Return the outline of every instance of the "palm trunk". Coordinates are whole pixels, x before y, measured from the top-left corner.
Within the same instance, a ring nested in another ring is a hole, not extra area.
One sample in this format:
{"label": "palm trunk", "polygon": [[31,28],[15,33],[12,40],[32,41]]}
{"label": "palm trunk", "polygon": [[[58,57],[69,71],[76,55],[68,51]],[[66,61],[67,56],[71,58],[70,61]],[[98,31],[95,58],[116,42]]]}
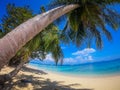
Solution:
{"label": "palm trunk", "polygon": [[40,15],[38,15],[28,20],[22,24],[17,27],[9,33],[6,35],[1,39],[0,40],[0,71],[2,67],[9,62],[10,59],[17,53],[19,49],[23,46],[30,40],[40,32],[51,23],[58,18],[63,15],[69,12],[74,9],[79,7],[79,5],[73,4],[72,5],[62,6],[58,7]]}
{"label": "palm trunk", "polygon": [[[21,62],[15,69],[8,74],[2,75],[0,77],[0,89],[5,90],[10,90],[10,89],[12,86],[11,82],[12,78],[16,76],[17,74],[21,69],[25,63],[26,62]],[[8,82],[9,85],[7,86],[5,86],[5,82]]]}
{"label": "palm trunk", "polygon": [[12,78],[17,75],[17,74],[21,69],[25,63],[26,62],[21,62],[14,70],[9,73],[9,78]]}
{"label": "palm trunk", "polygon": [[7,80],[8,81],[12,80],[13,77],[17,75],[17,74],[21,69],[25,63],[26,62],[21,62],[15,69],[8,74],[2,75],[0,77],[0,84],[4,84]]}

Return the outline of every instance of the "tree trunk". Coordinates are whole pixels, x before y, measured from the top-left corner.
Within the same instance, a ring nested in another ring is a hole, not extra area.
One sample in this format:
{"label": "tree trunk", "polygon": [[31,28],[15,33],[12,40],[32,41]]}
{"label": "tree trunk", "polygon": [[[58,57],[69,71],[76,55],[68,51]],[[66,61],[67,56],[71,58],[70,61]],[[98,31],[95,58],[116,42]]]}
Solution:
{"label": "tree trunk", "polygon": [[0,40],[0,71],[2,67],[9,62],[10,59],[17,53],[19,49],[23,46],[30,40],[40,32],[51,23],[58,18],[63,15],[74,9],[79,7],[79,5],[73,4],[72,5],[62,6],[58,7],[47,12],[43,13],[40,15],[38,15],[28,20],[22,24],[17,27],[6,35],[1,39]]}
{"label": "tree trunk", "polygon": [[11,80],[14,76],[18,75],[17,74],[21,69],[25,63],[26,62],[21,62],[15,69],[8,74],[2,75],[0,77],[0,84],[4,84],[5,82]]}
{"label": "tree trunk", "polygon": [[21,62],[14,70],[9,73],[9,77],[12,78],[17,75],[17,74],[21,69],[25,63],[26,62]]}
{"label": "tree trunk", "polygon": [[[26,62],[21,62],[15,69],[8,74],[2,75],[0,77],[0,90],[11,90],[13,83],[11,82],[13,77],[15,77],[17,74],[21,69],[25,63]],[[7,83],[6,84],[6,82],[7,82]],[[7,84],[8,84],[8,85],[7,86]]]}
{"label": "tree trunk", "polygon": [[[17,74],[21,69],[25,63],[26,62],[21,62],[15,69],[8,74],[7,74],[0,76],[0,85],[2,86],[0,86],[2,90],[11,90],[13,83],[11,82],[13,77],[15,77]],[[5,83],[6,82],[8,83]],[[7,86],[7,84],[8,84],[8,85]]]}

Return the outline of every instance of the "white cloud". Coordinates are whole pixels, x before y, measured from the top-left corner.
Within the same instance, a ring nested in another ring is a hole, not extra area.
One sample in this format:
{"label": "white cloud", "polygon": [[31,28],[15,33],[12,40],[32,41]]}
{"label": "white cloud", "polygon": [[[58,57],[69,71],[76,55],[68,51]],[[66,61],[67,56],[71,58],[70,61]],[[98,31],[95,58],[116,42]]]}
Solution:
{"label": "white cloud", "polygon": [[72,55],[81,55],[88,56],[88,54],[94,53],[96,50],[92,48],[87,48],[83,49],[83,50],[72,53]]}
{"label": "white cloud", "polygon": [[64,62],[66,64],[78,64],[82,63],[91,62],[94,60],[92,55],[91,54],[95,52],[96,52],[96,50],[92,48],[86,48],[84,49],[80,51],[80,50],[73,53],[71,54],[76,57],[72,58],[71,57],[66,59],[65,57]]}
{"label": "white cloud", "polygon": [[54,61],[54,59],[53,59],[51,54],[47,54],[45,59],[43,60],[48,61]]}
{"label": "white cloud", "polygon": [[88,56],[88,60],[91,61],[93,60],[93,57],[92,56]]}
{"label": "white cloud", "polygon": [[76,63],[77,62],[73,59],[75,58],[70,58],[72,57],[68,58],[64,58],[63,62],[64,60],[64,64]]}

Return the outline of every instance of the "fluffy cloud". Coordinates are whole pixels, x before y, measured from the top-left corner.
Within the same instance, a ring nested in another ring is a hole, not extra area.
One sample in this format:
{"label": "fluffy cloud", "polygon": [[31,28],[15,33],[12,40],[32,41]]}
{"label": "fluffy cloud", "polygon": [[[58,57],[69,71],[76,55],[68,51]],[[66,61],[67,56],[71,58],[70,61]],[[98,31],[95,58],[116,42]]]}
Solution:
{"label": "fluffy cloud", "polygon": [[92,56],[88,56],[88,60],[91,61],[93,60],[93,57]]}
{"label": "fluffy cloud", "polygon": [[76,52],[72,53],[72,55],[76,56],[76,58],[81,60],[82,62],[83,60],[92,61],[93,60],[93,56],[91,54],[96,52],[96,50],[92,48],[86,48],[84,49],[80,51],[80,50]]}
{"label": "fluffy cloud", "polygon": [[77,61],[73,59],[75,58],[70,58],[72,57],[68,58],[64,58],[63,63],[64,64],[75,64],[76,62]]}
{"label": "fluffy cloud", "polygon": [[93,56],[91,54],[96,52],[96,50],[92,48],[86,48],[84,49],[80,51],[80,50],[73,53],[72,52],[72,56],[74,56],[74,58],[69,57],[71,58],[65,58],[64,60],[64,64],[78,64],[82,63],[91,62],[93,61]]}
{"label": "fluffy cloud", "polygon": [[72,55],[82,55],[86,56],[90,54],[95,52],[96,50],[92,48],[87,48],[83,49],[83,50],[72,53]]}
{"label": "fluffy cloud", "polygon": [[46,58],[43,60],[48,61],[54,61],[51,54],[47,54]]}
{"label": "fluffy cloud", "polygon": [[85,56],[77,56],[73,58],[69,57],[71,58],[66,58],[64,59],[64,63],[62,64],[71,64],[69,65],[78,64],[84,63],[91,62],[93,61],[93,57],[90,55],[88,56],[83,57]]}

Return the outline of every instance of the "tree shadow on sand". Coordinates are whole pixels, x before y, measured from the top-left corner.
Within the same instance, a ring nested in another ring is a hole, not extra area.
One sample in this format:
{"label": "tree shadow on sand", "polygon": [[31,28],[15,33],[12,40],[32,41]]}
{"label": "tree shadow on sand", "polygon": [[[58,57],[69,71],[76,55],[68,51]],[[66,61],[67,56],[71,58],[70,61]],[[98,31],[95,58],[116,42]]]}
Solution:
{"label": "tree shadow on sand", "polygon": [[41,70],[39,70],[27,67],[23,66],[21,70],[21,71],[26,72],[30,72],[31,73],[32,72],[36,74],[44,75],[47,74],[47,73]]}
{"label": "tree shadow on sand", "polygon": [[[39,77],[39,80],[38,77],[33,77],[35,76],[29,75],[22,75],[15,77],[19,79],[19,80],[14,83],[13,86],[16,87],[22,88],[23,87],[27,87],[29,83],[30,84],[31,84],[33,89],[28,89],[31,90],[94,90],[92,89],[84,88],[76,89],[71,86],[75,86],[73,87],[78,86],[80,86],[80,84],[75,83],[67,85],[63,85],[64,81],[51,81],[50,79],[46,79],[42,78]],[[14,90],[13,88],[12,90]]]}

